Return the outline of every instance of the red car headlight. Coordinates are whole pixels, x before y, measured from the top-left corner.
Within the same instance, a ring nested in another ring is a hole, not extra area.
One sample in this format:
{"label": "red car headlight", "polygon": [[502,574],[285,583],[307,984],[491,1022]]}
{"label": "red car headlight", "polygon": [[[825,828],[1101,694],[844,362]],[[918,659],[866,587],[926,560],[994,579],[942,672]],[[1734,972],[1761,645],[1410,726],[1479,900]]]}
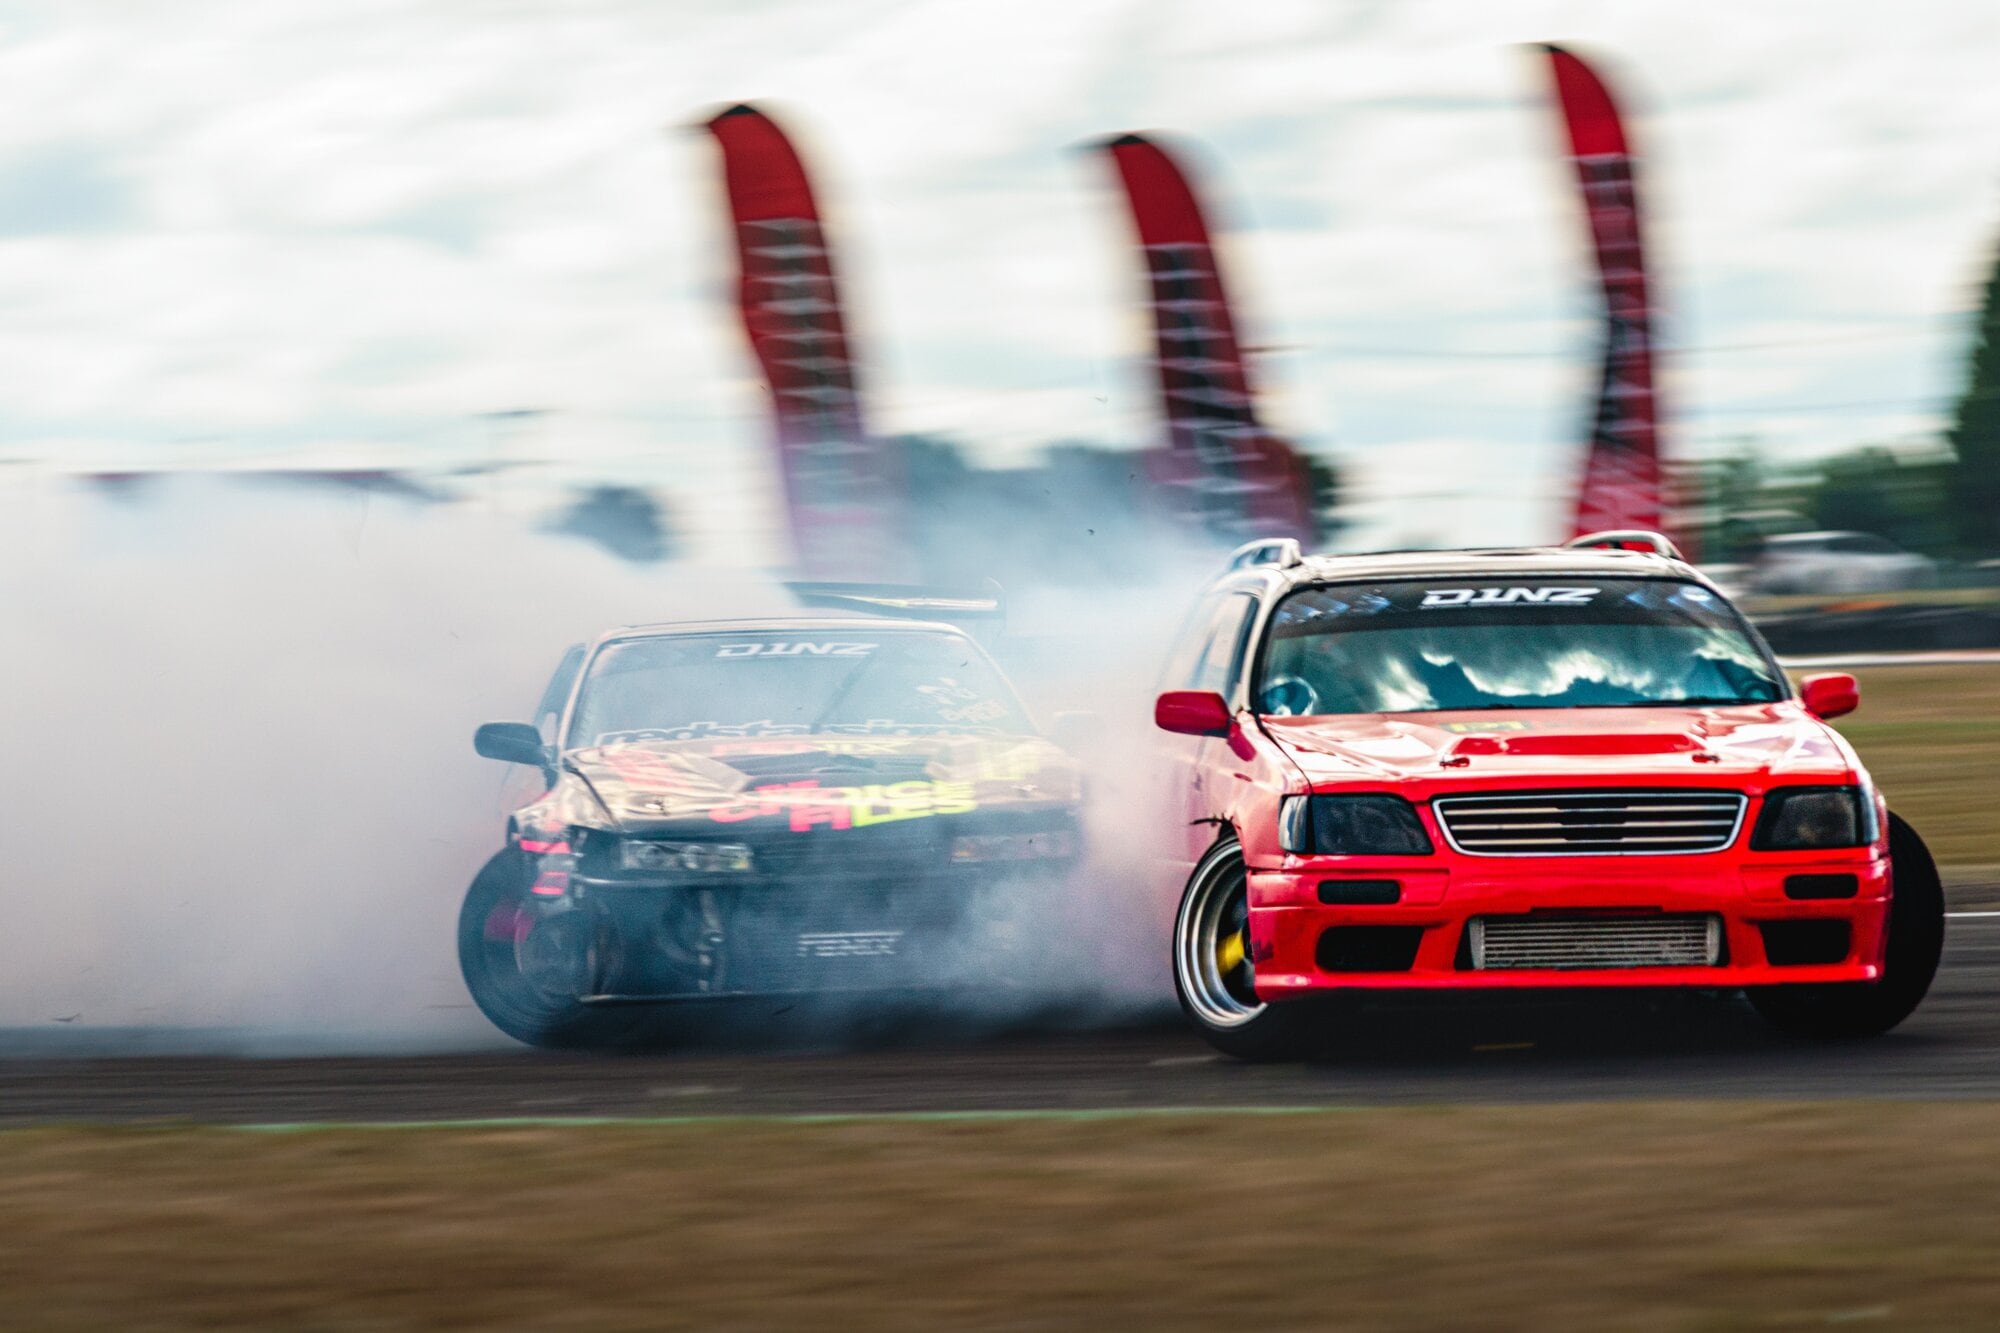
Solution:
{"label": "red car headlight", "polygon": [[1875,806],[1870,794],[1860,786],[1801,787],[1775,789],[1768,793],[1751,841],[1752,850],[1799,850],[1871,846],[1878,836]]}
{"label": "red car headlight", "polygon": [[1401,797],[1390,795],[1315,795],[1287,797],[1280,806],[1280,846],[1289,853],[1322,855],[1429,855],[1435,850],[1412,804]]}

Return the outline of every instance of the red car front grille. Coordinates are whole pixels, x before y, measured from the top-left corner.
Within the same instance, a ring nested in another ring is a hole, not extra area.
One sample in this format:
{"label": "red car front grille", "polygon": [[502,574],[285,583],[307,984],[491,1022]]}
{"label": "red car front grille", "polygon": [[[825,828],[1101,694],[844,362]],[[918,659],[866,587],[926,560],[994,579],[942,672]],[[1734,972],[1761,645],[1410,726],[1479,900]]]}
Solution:
{"label": "red car front grille", "polygon": [[1462,853],[1495,856],[1528,856],[1628,854],[1687,854],[1722,851],[1733,843],[1743,821],[1747,801],[1742,793],[1683,789],[1538,792],[1438,797],[1432,806],[1451,846]]}

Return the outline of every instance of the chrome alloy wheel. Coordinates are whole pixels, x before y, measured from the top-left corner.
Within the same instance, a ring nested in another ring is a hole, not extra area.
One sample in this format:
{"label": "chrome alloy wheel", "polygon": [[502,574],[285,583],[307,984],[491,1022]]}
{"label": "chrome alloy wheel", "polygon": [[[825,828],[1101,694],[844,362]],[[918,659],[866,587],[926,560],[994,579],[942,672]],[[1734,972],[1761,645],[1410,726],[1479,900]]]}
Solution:
{"label": "chrome alloy wheel", "polygon": [[1176,924],[1174,960],[1177,984],[1186,1006],[1203,1023],[1216,1028],[1236,1028],[1255,1020],[1267,1007],[1254,996],[1254,966],[1249,956],[1247,882],[1240,849],[1230,843],[1211,852],[1200,865],[1184,896]]}

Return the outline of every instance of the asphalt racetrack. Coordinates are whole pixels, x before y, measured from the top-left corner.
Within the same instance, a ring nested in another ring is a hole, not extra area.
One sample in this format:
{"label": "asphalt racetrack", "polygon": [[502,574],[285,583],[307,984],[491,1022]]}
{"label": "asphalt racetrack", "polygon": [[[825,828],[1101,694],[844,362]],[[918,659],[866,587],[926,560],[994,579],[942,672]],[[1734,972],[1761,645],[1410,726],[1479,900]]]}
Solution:
{"label": "asphalt racetrack", "polygon": [[1348,1015],[1352,1034],[1310,1063],[1259,1067],[1222,1060],[1174,1021],[1099,1030],[902,1035],[863,1049],[737,1049],[633,1055],[585,1055],[506,1049],[489,1053],[375,1058],[252,1059],[97,1055],[0,1035],[0,1123],[187,1121],[255,1124],[911,1113],[1130,1111],[1143,1108],[1268,1107],[1709,1097],[1808,1099],[1855,1097],[1934,1099],[2000,1096],[2000,911],[1953,913],[1943,969],[1925,1006],[1896,1032],[1872,1042],[1817,1046],[1776,1037],[1741,1001],[1692,996],[1624,995],[1540,1003],[1391,1006]]}

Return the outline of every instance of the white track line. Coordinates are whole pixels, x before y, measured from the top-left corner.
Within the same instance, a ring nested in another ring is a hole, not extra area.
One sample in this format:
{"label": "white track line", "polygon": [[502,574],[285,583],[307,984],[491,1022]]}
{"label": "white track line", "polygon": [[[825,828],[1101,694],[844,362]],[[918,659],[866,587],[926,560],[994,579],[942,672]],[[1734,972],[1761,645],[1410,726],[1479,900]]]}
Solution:
{"label": "white track line", "polygon": [[2000,917],[2000,910],[1980,910],[1978,911],[1962,911],[1945,913],[1948,919],[1967,919]]}

